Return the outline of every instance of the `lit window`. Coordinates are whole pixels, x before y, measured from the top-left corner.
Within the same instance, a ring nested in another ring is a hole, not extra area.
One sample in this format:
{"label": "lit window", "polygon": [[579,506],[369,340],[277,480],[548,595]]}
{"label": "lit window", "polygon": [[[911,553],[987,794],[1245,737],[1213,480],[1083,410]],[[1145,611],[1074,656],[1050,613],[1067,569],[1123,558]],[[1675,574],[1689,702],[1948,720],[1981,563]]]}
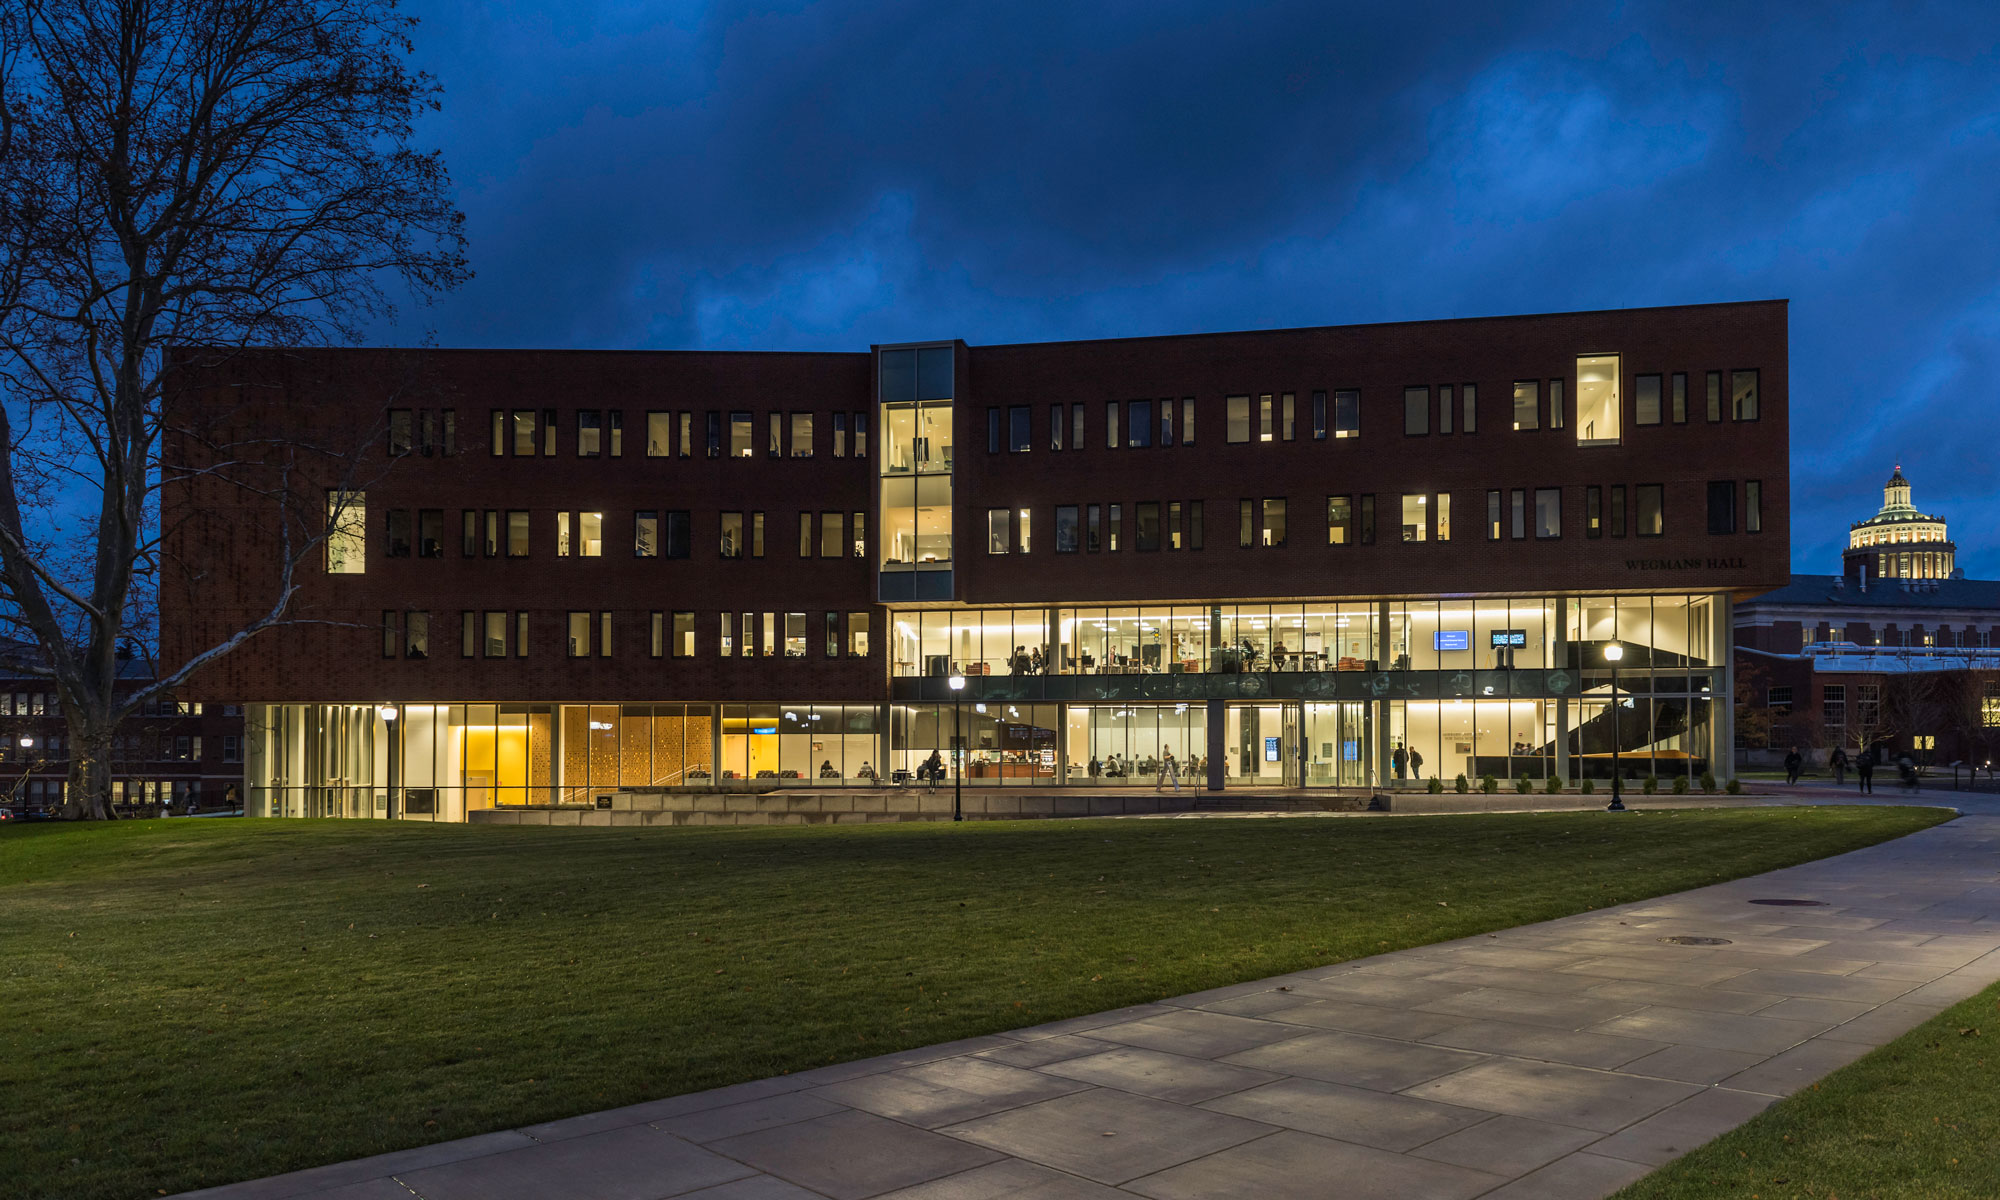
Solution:
{"label": "lit window", "polygon": [[1287,536],[1286,519],[1286,498],[1268,498],[1263,500],[1263,517],[1262,544],[1267,547],[1282,547],[1286,545]]}
{"label": "lit window", "polygon": [[1513,387],[1513,429],[1518,430],[1533,430],[1539,428],[1539,380],[1516,381]]}
{"label": "lit window", "polygon": [[1738,421],[1754,421],[1759,419],[1758,370],[1739,370],[1731,372],[1731,409],[1732,419]]}
{"label": "lit window", "polygon": [[577,514],[578,520],[578,549],[581,556],[588,557],[600,557],[602,553],[602,531],[603,521],[601,512],[581,512]]}
{"label": "lit window", "polygon": [[[1621,438],[1621,402],[1619,386],[1620,357],[1616,355],[1578,357],[1576,364],[1578,387],[1578,445],[1615,445]],[[1658,376],[1651,376],[1653,387],[1653,424],[1658,422]],[[1558,398],[1552,395],[1552,403],[1559,403]]]}
{"label": "lit window", "polygon": [[1230,443],[1245,443],[1250,441],[1250,397],[1246,395],[1226,396],[1226,441]]}
{"label": "lit window", "polygon": [[1352,497],[1343,495],[1327,497],[1327,545],[1349,545],[1353,539],[1353,526],[1354,514]]}
{"label": "lit window", "polygon": [[366,516],[365,492],[330,490],[327,494],[328,515],[327,552],[327,571],[331,574],[361,574],[365,572]]}
{"label": "lit window", "polygon": [[1403,494],[1401,502],[1401,541],[1406,542],[1422,542],[1427,540],[1429,526],[1427,497],[1423,494]]}

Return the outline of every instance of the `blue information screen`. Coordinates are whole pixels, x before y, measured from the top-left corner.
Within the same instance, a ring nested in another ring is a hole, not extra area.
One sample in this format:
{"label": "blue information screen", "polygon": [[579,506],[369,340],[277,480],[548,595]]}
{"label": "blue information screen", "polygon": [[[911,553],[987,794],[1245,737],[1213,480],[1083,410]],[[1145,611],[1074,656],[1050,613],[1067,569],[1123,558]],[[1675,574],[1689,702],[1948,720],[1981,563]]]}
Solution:
{"label": "blue information screen", "polygon": [[1490,632],[1490,645],[1495,648],[1504,647],[1521,648],[1526,646],[1526,630],[1495,630]]}
{"label": "blue information screen", "polygon": [[1470,632],[1462,630],[1439,630],[1434,632],[1434,651],[1461,651],[1468,650],[1470,646]]}
{"label": "blue information screen", "polygon": [[1264,762],[1280,762],[1280,737],[1265,737],[1264,742]]}

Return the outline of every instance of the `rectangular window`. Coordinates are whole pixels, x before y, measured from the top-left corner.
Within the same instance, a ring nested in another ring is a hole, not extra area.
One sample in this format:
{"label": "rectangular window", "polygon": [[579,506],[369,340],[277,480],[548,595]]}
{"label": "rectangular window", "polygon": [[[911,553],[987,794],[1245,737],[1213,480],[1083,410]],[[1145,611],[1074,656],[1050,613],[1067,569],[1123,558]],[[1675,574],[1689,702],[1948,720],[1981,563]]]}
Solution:
{"label": "rectangular window", "polygon": [[849,537],[851,541],[853,557],[860,559],[866,557],[866,523],[865,513],[856,511],[850,513],[849,526]]}
{"label": "rectangular window", "polygon": [[824,614],[824,631],[823,656],[830,659],[840,657],[842,652],[841,619],[840,613],[831,611]]}
{"label": "rectangular window", "polygon": [[848,552],[844,513],[837,511],[829,511],[820,513],[820,525],[819,554],[821,558],[843,558]]}
{"label": "rectangular window", "polygon": [[532,410],[515,410],[512,414],[512,454],[518,457],[531,457],[537,453],[537,413]]}
{"label": "rectangular window", "polygon": [[1086,547],[1089,552],[1098,552],[1101,548],[1101,509],[1098,504],[1087,505],[1086,538]]}
{"label": "rectangular window", "polygon": [[811,512],[801,512],[799,516],[798,533],[798,555],[802,558],[811,557],[813,553],[812,516]]}
{"label": "rectangular window", "polygon": [[1433,521],[1435,540],[1445,542],[1451,540],[1451,497],[1449,493],[1438,493],[1433,496]]}
{"label": "rectangular window", "polygon": [[838,459],[846,457],[848,428],[847,421],[847,413],[837,412],[831,416],[831,457]]}
{"label": "rectangular window", "polygon": [[508,510],[507,515],[507,558],[527,558],[530,554],[530,513],[525,510]]}
{"label": "rectangular window", "polygon": [[391,409],[388,414],[388,453],[392,456],[402,456],[410,454],[413,448],[414,428],[412,411],[408,409]]}
{"label": "rectangular window", "polygon": [[1329,546],[1348,545],[1353,539],[1353,504],[1350,496],[1342,495],[1327,497],[1327,542]]}
{"label": "rectangular window", "polygon": [[1675,373],[1671,376],[1670,403],[1672,423],[1683,424],[1687,421],[1687,373]]}
{"label": "rectangular window", "polygon": [[729,415],[729,455],[732,459],[753,457],[754,449],[754,431],[752,414],[746,411],[731,411]]}
{"label": "rectangular window", "polygon": [[1475,433],[1477,428],[1477,389],[1475,384],[1467,383],[1461,386],[1462,419],[1461,432],[1469,434]]}
{"label": "rectangular window", "polygon": [[478,643],[478,613],[470,611],[461,611],[461,656],[465,658],[475,657]]}
{"label": "rectangular window", "polygon": [[1079,508],[1075,505],[1058,505],[1055,511],[1055,552],[1059,554],[1076,553],[1079,549]]}
{"label": "rectangular window", "polygon": [[672,559],[686,559],[690,557],[692,544],[690,512],[684,510],[670,510],[665,513],[665,526],[663,532],[663,556]]}
{"label": "rectangular window", "polygon": [[507,638],[508,616],[506,612],[489,612],[483,614],[482,656],[486,658],[503,658],[507,656]]}
{"label": "rectangular window", "polygon": [[998,454],[1001,449],[1001,413],[999,407],[988,407],[986,411],[987,425],[987,453],[992,454]]}
{"label": "rectangular window", "polygon": [[529,614],[525,611],[516,613],[515,628],[515,657],[520,658],[528,657],[528,646]]}
{"label": "rectangular window", "polygon": [[993,555],[1003,555],[1009,553],[1012,545],[1012,510],[1008,508],[989,508],[986,514],[988,554]]}
{"label": "rectangular window", "polygon": [[385,557],[402,558],[410,557],[412,552],[412,534],[410,512],[405,509],[392,509],[386,515],[385,529],[386,537]]}
{"label": "rectangular window", "polygon": [[612,614],[608,612],[599,612],[599,641],[598,652],[601,657],[612,657]]}
{"label": "rectangular window", "polygon": [[585,557],[601,557],[603,545],[603,517],[601,512],[578,512],[577,517],[578,534],[577,547],[579,555]]}
{"label": "rectangular window", "polygon": [[1311,395],[1311,410],[1312,436],[1314,440],[1324,440],[1327,435],[1327,393],[1323,391],[1314,391]]}
{"label": "rectangular window", "polygon": [[735,614],[723,611],[719,616],[719,633],[718,644],[720,657],[729,658],[735,655],[736,647],[735,634]]}
{"label": "rectangular window", "polygon": [[1106,445],[1108,449],[1117,449],[1121,440],[1120,404],[1116,401],[1107,401],[1105,405],[1105,425],[1107,438]]}
{"label": "rectangular window", "polygon": [[1754,534],[1762,532],[1761,503],[1761,481],[1749,480],[1744,483],[1744,506],[1745,532]]}
{"label": "rectangular window", "polygon": [[1564,395],[1564,379],[1550,379],[1549,384],[1549,429],[1561,429],[1565,427],[1566,417],[1566,407]]}
{"label": "rectangular window", "polygon": [[1634,519],[1636,536],[1653,537],[1663,536],[1664,530],[1663,497],[1663,484],[1636,485],[1634,489]]}
{"label": "rectangular window", "polygon": [[1487,490],[1487,541],[1497,541],[1503,538],[1503,499],[1502,492],[1498,490]]}
{"label": "rectangular window", "polygon": [[1731,405],[1732,419],[1736,421],[1754,421],[1759,419],[1758,370],[1737,370],[1731,372]]}
{"label": "rectangular window", "polygon": [[492,456],[502,456],[506,454],[507,444],[507,413],[503,410],[491,410],[491,423],[490,452]]}
{"label": "rectangular window", "polygon": [[868,418],[866,413],[856,412],[853,416],[853,457],[859,459],[865,458],[869,455],[868,434]]}
{"label": "rectangular window", "polygon": [[1337,439],[1359,437],[1359,390],[1342,390],[1334,392],[1334,411],[1333,436]]}
{"label": "rectangular window", "polygon": [[393,610],[383,610],[381,614],[382,624],[382,658],[393,659],[400,656],[400,638],[398,626],[398,613]]}
{"label": "rectangular window", "polygon": [[1257,439],[1262,442],[1269,442],[1275,439],[1275,423],[1272,394],[1260,394],[1258,398],[1258,416]]}
{"label": "rectangular window", "polygon": [[671,412],[652,411],[647,413],[647,446],[646,453],[648,457],[666,457],[671,455],[673,426]]}
{"label": "rectangular window", "polygon": [[1015,405],[1008,408],[1008,450],[1013,453],[1028,453],[1031,449],[1031,411],[1028,405]]}
{"label": "rectangular window", "polygon": [[764,657],[776,657],[778,653],[778,628],[777,624],[778,614],[766,611],[762,616],[762,653]]}
{"label": "rectangular window", "polygon": [[1520,540],[1526,537],[1527,514],[1527,502],[1525,489],[1513,489],[1510,494],[1511,518],[1511,537],[1515,540]]}
{"label": "rectangular window", "polygon": [[1845,685],[1825,685],[1822,689],[1821,711],[1823,724],[1828,730],[1840,731],[1846,728],[1845,703]]}
{"label": "rectangular window", "polygon": [[1427,540],[1429,526],[1428,517],[1428,497],[1424,494],[1403,494],[1401,498],[1401,516],[1400,535],[1403,542],[1423,542]]}
{"label": "rectangular window", "polygon": [[1405,417],[1405,436],[1425,435],[1429,434],[1430,406],[1430,393],[1427,387],[1420,388],[1406,387],[1404,395]]}
{"label": "rectangular window", "polygon": [[1602,486],[1590,485],[1585,488],[1585,532],[1587,538],[1600,538],[1602,534]]}
{"label": "rectangular window", "polygon": [[1166,545],[1170,551],[1178,551],[1184,548],[1183,504],[1179,501],[1172,501],[1167,504],[1167,519],[1165,535]]}
{"label": "rectangular window", "polygon": [[1452,385],[1439,385],[1437,390],[1438,400],[1438,433],[1447,435],[1453,433],[1454,398]]}
{"label": "rectangular window", "polygon": [[1539,428],[1539,380],[1515,381],[1513,388],[1513,429],[1518,430],[1533,430]]}
{"label": "rectangular window", "polygon": [[501,556],[501,514],[496,510],[486,510],[484,514],[484,556],[489,558]]}
{"label": "rectangular window", "polygon": [[1250,397],[1246,395],[1235,395],[1226,397],[1226,442],[1231,443],[1246,443],[1251,440],[1250,425]]}
{"label": "rectangular window", "polygon": [[608,446],[608,456],[613,457],[622,457],[622,410],[607,410],[605,415],[606,423],[606,439]]}
{"label": "rectangular window", "polygon": [[1188,503],[1188,546],[1190,550],[1200,551],[1204,547],[1204,524],[1203,501],[1196,500]]}
{"label": "rectangular window", "polygon": [[1358,497],[1359,507],[1359,545],[1372,545],[1376,543],[1375,494],[1363,494]]}
{"label": "rectangular window", "polygon": [[1152,444],[1153,424],[1153,403],[1149,400],[1133,400],[1127,406],[1128,433],[1127,444],[1129,448],[1150,448]]}
{"label": "rectangular window", "polygon": [[1880,684],[1856,684],[1856,722],[1865,729],[1873,730],[1880,724]]}
{"label": "rectangular window", "polygon": [[1708,531],[1711,535],[1732,534],[1736,532],[1735,503],[1735,481],[1710,481],[1707,488],[1708,512]]}
{"label": "rectangular window", "polygon": [[462,510],[462,555],[467,558],[476,557],[478,553],[478,513],[474,510]]}
{"label": "rectangular window", "polygon": [[761,559],[765,553],[765,514],[761,512],[751,512],[749,524],[749,547],[750,557]]}
{"label": "rectangular window", "polygon": [[848,655],[852,658],[866,658],[869,654],[870,614],[866,612],[849,612],[848,617]]}
{"label": "rectangular window", "polygon": [[666,642],[665,613],[658,611],[652,611],[649,616],[649,655],[656,658],[665,656]]}
{"label": "rectangular window", "polygon": [[365,574],[366,518],[365,492],[336,490],[327,491],[326,571],[330,574]]}
{"label": "rectangular window", "polygon": [[1059,452],[1063,450],[1064,432],[1066,422],[1064,406],[1060,404],[1052,404],[1049,410],[1050,451]]}
{"label": "rectangular window", "polygon": [[577,414],[577,457],[599,457],[602,451],[601,438],[601,415],[599,411],[591,410],[579,410]]}
{"label": "rectangular window", "polygon": [[1160,504],[1156,501],[1144,501],[1135,503],[1135,532],[1134,543],[1135,551],[1142,552],[1157,551],[1161,549],[1161,537]]}
{"label": "rectangular window", "polygon": [[1544,488],[1535,490],[1535,538],[1544,540],[1560,538],[1562,534],[1561,503],[1561,492],[1559,488]]}
{"label": "rectangular window", "polygon": [[[1617,444],[1622,438],[1623,399],[1621,389],[1621,358],[1617,355],[1580,356],[1575,360],[1578,384],[1578,445],[1597,446]],[[1640,385],[1642,397],[1646,389],[1645,380],[1650,379],[1652,420],[1648,422],[1641,416],[1640,423],[1657,424],[1659,415],[1658,387],[1659,376],[1641,377]],[[1559,381],[1552,381],[1552,407],[1560,408]]]}
{"label": "rectangular window", "polygon": [[443,510],[435,509],[423,509],[418,512],[418,537],[417,552],[419,557],[432,558],[443,558],[442,544]]}
{"label": "rectangular window", "polygon": [[443,456],[449,457],[457,455],[456,410],[446,409],[441,412],[442,423],[441,430],[441,451]]}
{"label": "rectangular window", "polygon": [[634,556],[648,558],[657,557],[659,552],[658,527],[657,511],[641,510],[634,513]]}
{"label": "rectangular window", "polygon": [[1181,405],[1182,418],[1181,423],[1180,438],[1182,446],[1191,446],[1195,444],[1195,423],[1196,405],[1195,398],[1190,396],[1182,398]]}
{"label": "rectangular window", "polygon": [[429,613],[421,611],[409,611],[405,617],[405,657],[411,659],[428,659],[428,639]]}
{"label": "rectangular window", "polygon": [[814,458],[814,415],[809,412],[791,413],[790,420],[790,457],[795,458]]}
{"label": "rectangular window", "polygon": [[[1662,423],[1662,377],[1656,373],[1635,376],[1635,425],[1657,425]],[[1580,398],[1583,393],[1583,385],[1580,381]]]}
{"label": "rectangular window", "polygon": [[672,636],[669,653],[670,657],[693,657],[696,653],[695,630],[695,613],[691,611],[677,611],[672,613]]}
{"label": "rectangular window", "polygon": [[1164,398],[1159,401],[1160,428],[1159,433],[1159,445],[1170,448],[1174,443],[1174,414],[1175,401],[1171,398]]}
{"label": "rectangular window", "polygon": [[1611,537],[1622,538],[1627,535],[1626,512],[1626,489],[1624,485],[1613,485],[1610,490],[1609,519]]}
{"label": "rectangular window", "polygon": [[744,522],[742,512],[722,512],[720,516],[720,557],[727,559],[742,559],[745,555]]}
{"label": "rectangular window", "polygon": [[807,615],[803,612],[786,612],[784,616],[784,656],[788,658],[803,658],[807,656]]}
{"label": "rectangular window", "polygon": [[1109,504],[1107,516],[1107,552],[1118,552],[1121,547],[1121,538],[1123,530],[1122,515],[1122,506],[1118,504]]}
{"label": "rectangular window", "polygon": [[544,409],[541,422],[543,435],[542,448],[543,457],[553,457],[556,452],[556,432],[557,414],[555,409]]}
{"label": "rectangular window", "polygon": [[1767,705],[1775,715],[1789,715],[1793,702],[1793,688],[1789,686],[1770,686],[1767,690]]}
{"label": "rectangular window", "polygon": [[1262,503],[1263,516],[1262,545],[1275,548],[1285,546],[1287,538],[1286,509],[1286,498],[1265,498]]}
{"label": "rectangular window", "polygon": [[1077,403],[1072,406],[1072,420],[1070,445],[1073,450],[1080,450],[1086,447],[1086,429],[1085,404]]}
{"label": "rectangular window", "polygon": [[1287,441],[1295,440],[1295,393],[1282,393],[1280,399],[1280,431],[1282,440]]}
{"label": "rectangular window", "polygon": [[1018,551],[1023,554],[1030,553],[1030,528],[1031,524],[1030,509],[1023,508],[1018,511]]}
{"label": "rectangular window", "polygon": [[1712,423],[1722,421],[1722,372],[1712,371],[1706,374],[1707,408],[1707,420]]}
{"label": "rectangular window", "polygon": [[1249,499],[1241,499],[1239,503],[1239,549],[1251,549],[1256,543],[1256,523],[1255,502]]}

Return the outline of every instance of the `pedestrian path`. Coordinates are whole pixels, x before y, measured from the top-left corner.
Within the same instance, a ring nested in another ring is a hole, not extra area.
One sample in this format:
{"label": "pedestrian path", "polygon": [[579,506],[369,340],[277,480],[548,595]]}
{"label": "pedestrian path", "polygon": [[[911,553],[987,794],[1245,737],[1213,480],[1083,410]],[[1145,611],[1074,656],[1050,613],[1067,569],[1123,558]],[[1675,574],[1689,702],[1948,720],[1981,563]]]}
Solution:
{"label": "pedestrian path", "polygon": [[1601,1198],[2000,978],[2000,817],[1977,815],[1846,855],[1641,903],[1035,1027],[188,1194],[220,1200],[504,1200],[563,1196],[571,1200],[999,1200],[1325,1196],[1332,1180],[1343,1198]]}

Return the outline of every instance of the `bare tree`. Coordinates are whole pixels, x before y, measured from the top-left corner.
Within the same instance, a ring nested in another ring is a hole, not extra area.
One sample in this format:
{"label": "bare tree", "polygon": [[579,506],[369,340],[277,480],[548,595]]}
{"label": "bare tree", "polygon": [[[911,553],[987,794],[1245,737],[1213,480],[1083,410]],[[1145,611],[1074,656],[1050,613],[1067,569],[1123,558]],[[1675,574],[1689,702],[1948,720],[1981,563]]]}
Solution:
{"label": "bare tree", "polygon": [[[299,573],[343,516],[325,497],[347,495],[371,431],[301,432],[258,444],[233,440],[226,409],[199,428],[174,428],[163,395],[214,374],[244,348],[355,342],[365,324],[392,311],[391,284],[424,301],[468,278],[461,224],[441,157],[412,148],[414,121],[438,104],[436,82],[408,66],[414,23],[389,0],[0,0],[0,427],[0,580],[13,620],[38,644],[69,729],[71,812],[109,818],[114,737],[123,718],[261,630],[287,620]],[[265,501],[282,533],[259,608],[138,690],[118,690],[117,648],[160,577],[161,489],[184,486],[189,470],[226,476]],[[188,460],[162,450],[172,442],[201,451]]]}

